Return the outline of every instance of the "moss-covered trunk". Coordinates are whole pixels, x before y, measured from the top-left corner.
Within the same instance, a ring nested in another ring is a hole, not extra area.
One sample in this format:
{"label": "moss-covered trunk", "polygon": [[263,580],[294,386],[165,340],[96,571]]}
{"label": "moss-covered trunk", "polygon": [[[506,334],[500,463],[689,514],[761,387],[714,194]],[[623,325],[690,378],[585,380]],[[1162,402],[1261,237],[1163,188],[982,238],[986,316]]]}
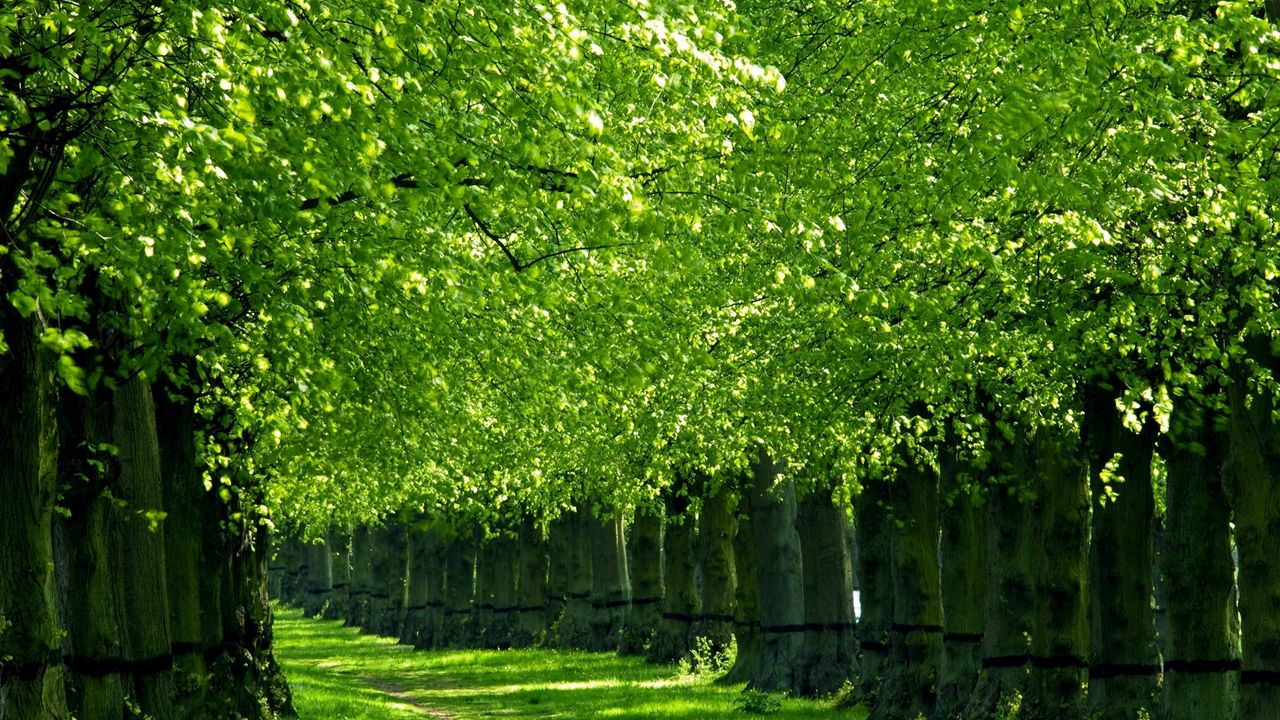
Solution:
{"label": "moss-covered trunk", "polygon": [[593,521],[588,511],[582,507],[570,513],[565,524],[558,526],[561,530],[557,551],[564,553],[564,611],[556,628],[556,642],[558,647],[569,649],[584,649],[590,647],[592,642],[591,615],[591,601],[592,575],[590,526]]}
{"label": "moss-covered trunk", "polygon": [[115,580],[111,573],[110,544],[111,491],[118,475],[115,464],[101,448],[109,439],[111,403],[107,392],[94,392],[87,398],[66,392],[60,397],[58,479],[62,492],[61,503],[68,513],[54,524],[54,543],[62,624],[66,634],[62,650],[66,663],[66,698],[69,711],[75,717],[123,718],[125,703],[118,602]]}
{"label": "moss-covered trunk", "polygon": [[518,611],[516,627],[513,633],[512,642],[513,647],[531,647],[540,645],[546,640],[547,626],[547,586],[549,567],[547,539],[543,525],[530,518],[525,518],[521,524],[519,534],[519,551]]}
{"label": "moss-covered trunk", "polygon": [[683,494],[683,483],[678,483],[666,496],[666,517],[663,561],[665,585],[662,607],[662,619],[646,655],[648,662],[673,662],[687,656],[692,648],[693,621],[700,610],[701,599],[696,582],[696,557],[695,552],[696,522],[689,510],[688,498]]}
{"label": "moss-covered trunk", "polygon": [[1238,716],[1239,640],[1235,625],[1234,569],[1229,510],[1221,480],[1226,440],[1215,416],[1186,400],[1175,403],[1170,435],[1161,448],[1167,469],[1166,525],[1160,571],[1166,595],[1168,633],[1163,667],[1165,720],[1235,720]]}
{"label": "moss-covered trunk", "polygon": [[733,558],[733,540],[736,533],[737,494],[732,487],[721,485],[704,502],[700,516],[697,541],[699,562],[701,573],[701,609],[694,630],[695,642],[699,647],[699,655],[711,661],[727,652],[733,639],[737,579]]}
{"label": "moss-covered trunk", "polygon": [[344,619],[350,608],[351,565],[350,550],[351,543],[349,534],[330,528],[329,533],[329,547],[331,554],[332,580],[332,591],[330,603],[322,615],[326,619]]}
{"label": "moss-covered trunk", "polygon": [[620,513],[609,517],[593,518],[589,527],[592,567],[591,612],[589,623],[591,630],[588,649],[596,651],[615,651],[620,647],[622,632],[625,626],[630,604],[631,592],[624,533],[624,518]]}
{"label": "moss-covered trunk", "polygon": [[[1025,688],[1030,657],[1030,634],[1032,630],[1035,590],[1031,562],[1033,538],[1030,505],[1022,500],[1015,486],[993,481],[986,500],[986,564],[984,576],[984,626],[981,671],[973,693],[960,716],[966,720],[987,720],[994,717],[1012,701],[1019,700]],[[1013,457],[1012,469],[1015,483],[1028,471],[1026,458]]]}
{"label": "moss-covered trunk", "polygon": [[143,377],[136,376],[120,384],[114,395],[113,434],[118,453],[120,471],[115,493],[120,503],[113,512],[112,570],[119,584],[123,659],[128,663],[133,695],[143,712],[158,717],[173,717],[176,713],[177,702],[171,637],[163,522],[162,484],[154,405],[149,383]]}
{"label": "moss-covered trunk", "polygon": [[371,567],[372,545],[372,530],[366,526],[357,526],[353,532],[351,541],[350,558],[351,567],[348,594],[349,603],[345,622],[346,626],[363,627],[369,622],[370,596],[372,592],[372,571]]}
{"label": "moss-covered trunk", "polygon": [[799,536],[795,526],[797,511],[794,481],[783,476],[783,467],[762,451],[752,464],[752,483],[749,494],[757,551],[757,573],[762,639],[759,661],[748,684],[753,690],[795,692],[803,685],[800,659],[801,643],[804,624],[803,569]]}
{"label": "moss-covered trunk", "polygon": [[304,576],[303,599],[302,609],[304,617],[315,617],[324,613],[332,601],[333,585],[333,571],[332,558],[327,534],[304,544],[304,553],[306,557],[307,570]]}
{"label": "moss-covered trunk", "polygon": [[492,577],[493,591],[492,600],[493,604],[492,619],[485,637],[486,646],[492,648],[508,648],[512,646],[519,605],[518,594],[519,561],[517,540],[512,535],[505,533],[492,540],[494,545]]}
{"label": "moss-covered trunk", "polygon": [[548,565],[545,618],[547,630],[546,643],[553,646],[558,645],[558,629],[565,612],[567,589],[571,572],[573,553],[570,548],[573,532],[569,526],[575,521],[572,514],[565,513],[549,523],[546,534],[547,538]]}
{"label": "moss-covered trunk", "polygon": [[[1250,392],[1243,377],[1232,382],[1228,392],[1230,416],[1229,449],[1224,468],[1224,483],[1233,511],[1236,544],[1239,555],[1238,582],[1242,653],[1242,670],[1240,676],[1240,717],[1244,720],[1274,718],[1280,711],[1280,423],[1276,419],[1280,409],[1279,399],[1266,388]],[[1270,352],[1270,342],[1254,343],[1254,358],[1280,378],[1280,359]]]}
{"label": "moss-covered trunk", "polygon": [[431,648],[436,613],[432,609],[433,591],[439,589],[432,587],[432,577],[442,571],[442,555],[439,536],[422,517],[408,528],[408,571],[405,614],[399,642],[419,648]]}
{"label": "moss-covered trunk", "polygon": [[940,459],[941,523],[940,566],[944,624],[942,661],[938,684],[938,697],[933,717],[937,720],[950,720],[960,715],[973,691],[981,669],[984,614],[984,580],[986,549],[985,515],[971,486],[972,478],[964,477],[954,449],[948,448]]}
{"label": "moss-covered trunk", "polygon": [[847,520],[843,510],[835,506],[828,492],[814,490],[799,503],[797,523],[803,558],[805,621],[801,661],[803,674],[800,692],[806,695],[827,695],[837,692],[845,683],[857,680],[855,625],[852,608],[852,571]]}
{"label": "moss-covered trunk", "polygon": [[475,631],[476,645],[482,647],[491,647],[488,637],[493,620],[496,559],[496,547],[494,538],[489,538],[482,541],[476,554],[475,569],[475,593],[473,599],[472,621]]}
{"label": "moss-covered trunk", "polygon": [[399,637],[404,605],[405,579],[407,564],[407,539],[405,526],[392,518],[371,530],[371,553],[370,558],[371,586],[368,622],[361,627],[366,632],[387,637]]}
{"label": "moss-covered trunk", "polygon": [[934,708],[942,653],[942,610],[940,569],[938,560],[939,526],[937,473],[917,461],[909,460],[889,488],[891,510],[894,521],[890,529],[891,576],[893,588],[893,607],[890,631],[890,662],[882,684],[880,695],[870,716],[872,720],[900,718],[929,717]]}
{"label": "moss-covered trunk", "polygon": [[1103,720],[1130,720],[1143,712],[1156,717],[1161,712],[1157,678],[1160,670],[1152,602],[1153,595],[1155,510],[1151,466],[1158,425],[1150,419],[1139,434],[1125,427],[1115,403],[1122,388],[1114,384],[1087,387],[1084,398],[1084,427],[1093,501],[1090,559],[1091,645],[1092,660],[1089,675],[1088,699],[1090,716]]}
{"label": "moss-covered trunk", "polygon": [[434,648],[460,648],[472,646],[475,640],[471,618],[475,584],[475,539],[469,536],[458,536],[450,542],[445,554],[445,572],[444,605],[439,626],[434,639]]}
{"label": "moss-covered trunk", "polygon": [[856,578],[859,589],[860,613],[857,623],[857,635],[860,653],[858,696],[868,706],[874,705],[879,695],[889,656],[889,630],[893,608],[893,591],[890,555],[890,532],[893,520],[888,510],[889,497],[887,481],[875,477],[866,479],[854,503],[854,529],[856,552]]}
{"label": "moss-covered trunk", "polygon": [[662,568],[662,560],[664,536],[664,524],[662,515],[647,508],[637,510],[632,526],[630,554],[632,559],[631,574],[633,596],[630,607],[630,613],[622,637],[619,653],[623,655],[643,655],[651,644],[661,622],[662,614],[662,603],[665,592]]}
{"label": "moss-covered trunk", "polygon": [[737,525],[733,543],[734,559],[738,582],[735,593],[734,629],[737,648],[734,664],[722,678],[723,682],[735,684],[749,681],[752,673],[759,662],[762,640],[759,604],[759,586],[754,524],[751,519],[749,493],[741,492],[738,504]]}
{"label": "moss-covered trunk", "polygon": [[1039,431],[1033,441],[1037,494],[1034,503],[1036,541],[1033,545],[1032,561],[1035,574],[1036,600],[1032,637],[1032,655],[1030,675],[1023,705],[1023,717],[1038,720],[1077,720],[1084,717],[1088,675],[1089,635],[1087,581],[1088,565],[1088,524],[1089,510],[1088,473],[1077,432],[1047,429]]}
{"label": "moss-covered trunk", "polygon": [[217,542],[222,529],[206,525],[206,506],[219,500],[204,488],[195,448],[196,426],[195,398],[187,391],[158,382],[154,392],[162,481],[163,504],[167,515],[163,525],[172,648],[178,673],[178,693],[185,715],[197,715],[207,689],[202,622],[205,601],[201,579],[208,542]]}

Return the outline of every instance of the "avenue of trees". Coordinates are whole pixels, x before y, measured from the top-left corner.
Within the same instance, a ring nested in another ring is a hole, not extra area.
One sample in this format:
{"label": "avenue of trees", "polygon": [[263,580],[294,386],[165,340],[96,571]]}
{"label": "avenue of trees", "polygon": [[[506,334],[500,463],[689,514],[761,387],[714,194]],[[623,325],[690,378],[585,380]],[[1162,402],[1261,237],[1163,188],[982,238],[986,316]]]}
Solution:
{"label": "avenue of trees", "polygon": [[14,0],[0,10],[0,718],[269,718],[291,712],[288,688],[272,656],[269,594],[421,647],[555,645],[702,662],[736,643],[730,677],[762,690],[822,695],[849,685],[876,718],[1268,719],[1280,705],[1280,257],[1275,164],[1280,160],[1280,5],[1275,2],[839,0],[477,2]]}

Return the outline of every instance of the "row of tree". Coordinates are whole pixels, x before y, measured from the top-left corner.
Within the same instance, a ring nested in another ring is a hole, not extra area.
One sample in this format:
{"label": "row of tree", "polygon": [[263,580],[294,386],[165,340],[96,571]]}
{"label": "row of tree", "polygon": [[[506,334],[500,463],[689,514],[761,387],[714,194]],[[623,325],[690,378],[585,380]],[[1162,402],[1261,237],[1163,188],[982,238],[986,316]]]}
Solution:
{"label": "row of tree", "polygon": [[[310,542],[286,539],[273,557],[272,594],[309,614],[342,619],[419,648],[548,646],[645,655],[651,661],[705,663],[749,687],[805,695],[841,692],[873,708],[873,718],[1264,718],[1273,706],[1274,675],[1260,669],[1268,643],[1265,618],[1250,617],[1274,591],[1245,568],[1249,529],[1238,525],[1240,568],[1237,584],[1231,524],[1233,506],[1224,490],[1246,475],[1230,458],[1231,439],[1211,424],[1195,424],[1156,453],[1158,433],[1125,429],[1110,392],[1088,398],[1088,432],[1057,444],[1038,438],[993,440],[1000,456],[983,466],[950,448],[930,459],[904,456],[898,473],[864,485],[854,500],[832,502],[830,484],[786,476],[784,468],[763,454],[742,483],[713,482],[707,475],[684,475],[657,505],[627,511],[572,509],[549,521],[529,519],[485,529],[418,517],[328,532]],[[715,668],[716,658],[734,643],[737,657],[731,668]],[[853,589],[859,589],[859,616],[854,616]]]}
{"label": "row of tree", "polygon": [[[1005,0],[864,2],[771,0],[521,3],[177,2],[18,0],[0,12],[0,605],[0,718],[58,717],[77,655],[133,663],[190,650],[194,634],[130,639],[146,598],[195,592],[182,563],[227,558],[228,574],[259,575],[262,534],[276,522],[307,535],[422,512],[453,527],[511,527],[587,504],[635,513],[681,496],[698,507],[726,477],[831,494],[843,504],[893,509],[886,583],[896,591],[888,644],[908,668],[933,668],[956,563],[932,559],[935,498],[971,493],[1000,549],[988,555],[984,695],[1008,695],[1028,663],[1041,679],[1022,689],[1028,706],[1079,714],[1083,657],[1099,674],[1089,700],[1113,706],[1100,687],[1147,683],[1155,660],[1108,645],[1146,629],[1133,610],[1149,592],[1149,553],[1154,497],[1165,497],[1169,579],[1171,628],[1163,664],[1169,706],[1265,717],[1280,669],[1279,614],[1268,559],[1276,555],[1280,309],[1276,214],[1280,55],[1274,3],[1080,0],[1040,9]],[[94,548],[106,536],[147,562],[98,561],[93,606],[122,608],[121,650],[86,653],[72,605],[70,548]],[[793,589],[800,570],[787,516],[752,510],[762,557],[784,563],[759,579]],[[927,669],[882,684],[880,708],[932,703]],[[125,701],[160,717],[165,703],[124,682]],[[1148,456],[1159,452],[1164,494],[1148,493]],[[949,510],[936,515],[940,533],[970,514]],[[256,647],[265,663],[266,619],[257,611]],[[796,632],[762,642],[785,651]]]}

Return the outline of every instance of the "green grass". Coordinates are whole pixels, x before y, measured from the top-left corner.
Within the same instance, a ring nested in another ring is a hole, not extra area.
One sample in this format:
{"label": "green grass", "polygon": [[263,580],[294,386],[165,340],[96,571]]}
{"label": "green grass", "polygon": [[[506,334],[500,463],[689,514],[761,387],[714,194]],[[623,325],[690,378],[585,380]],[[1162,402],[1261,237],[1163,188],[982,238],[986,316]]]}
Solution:
{"label": "green grass", "polygon": [[[305,620],[294,610],[278,610],[276,617],[276,652],[290,682],[301,720],[403,720],[427,718],[611,718],[615,719],[757,717],[741,710],[741,686],[716,685],[709,677],[682,675],[676,667],[646,665],[642,660],[605,654],[547,650],[465,651],[416,651],[387,639],[361,635],[337,621]],[[861,720],[866,714],[860,709],[836,709],[833,702],[786,699],[767,717],[787,720],[822,717]]]}

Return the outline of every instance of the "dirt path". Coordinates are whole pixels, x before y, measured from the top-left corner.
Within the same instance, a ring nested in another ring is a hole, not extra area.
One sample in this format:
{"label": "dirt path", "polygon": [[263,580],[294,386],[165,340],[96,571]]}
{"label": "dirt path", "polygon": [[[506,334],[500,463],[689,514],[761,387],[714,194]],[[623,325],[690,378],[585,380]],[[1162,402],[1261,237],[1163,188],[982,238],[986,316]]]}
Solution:
{"label": "dirt path", "polygon": [[399,702],[412,708],[425,716],[442,720],[455,720],[454,716],[436,708],[431,707],[421,703],[402,687],[383,678],[365,675],[359,675],[360,680],[395,698]]}

